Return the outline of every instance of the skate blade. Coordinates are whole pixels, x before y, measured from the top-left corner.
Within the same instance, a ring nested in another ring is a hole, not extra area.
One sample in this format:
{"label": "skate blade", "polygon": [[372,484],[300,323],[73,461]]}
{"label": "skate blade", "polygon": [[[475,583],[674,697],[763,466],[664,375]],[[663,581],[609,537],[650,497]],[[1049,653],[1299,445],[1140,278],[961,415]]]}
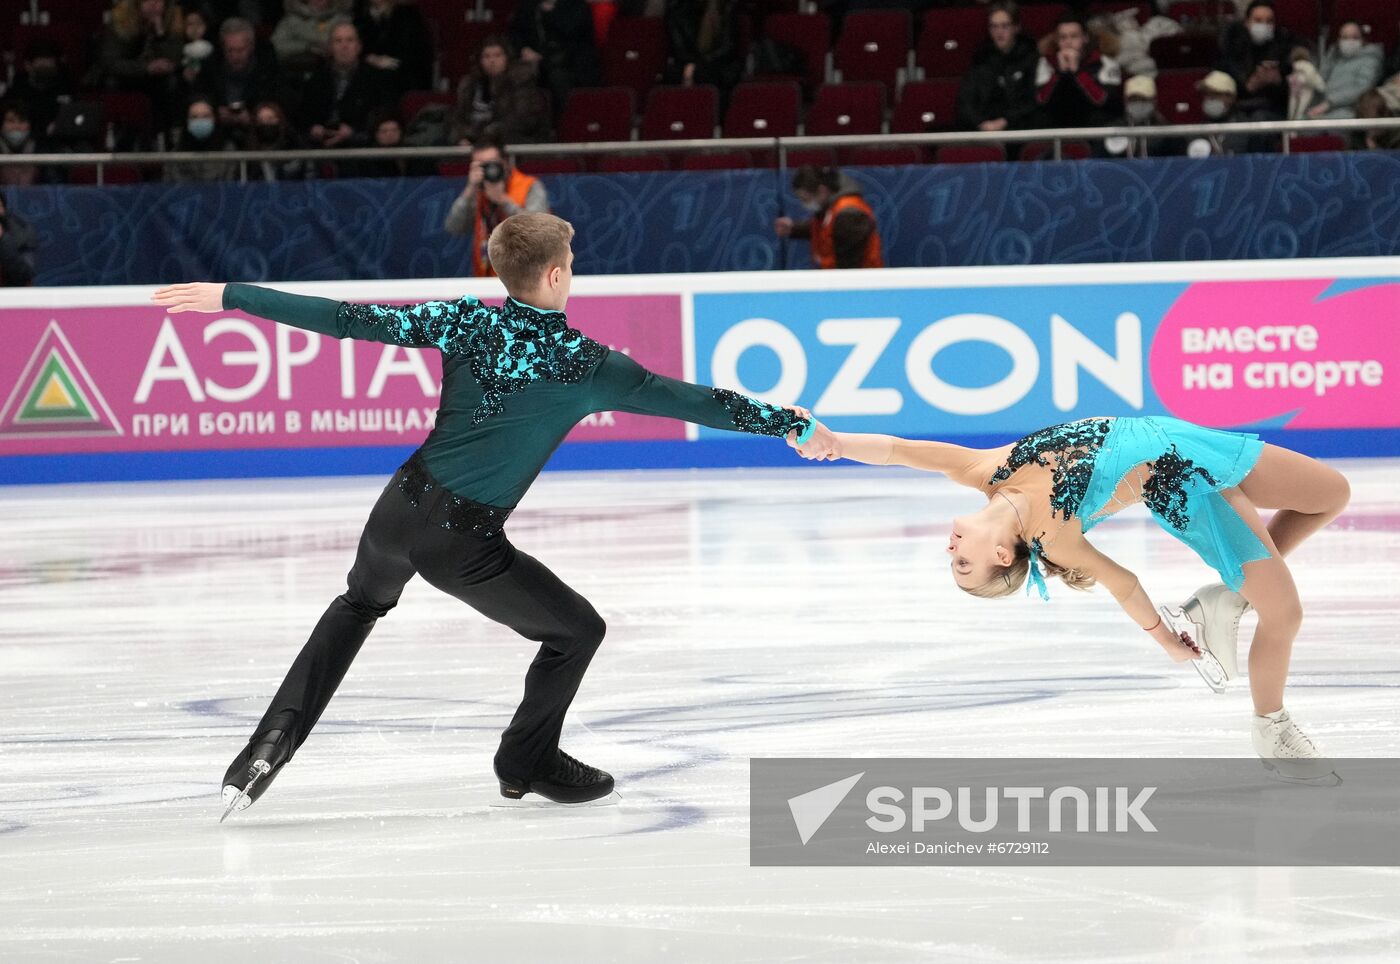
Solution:
{"label": "skate blade", "polygon": [[1343,779],[1334,771],[1323,774],[1310,775],[1305,773],[1291,772],[1287,764],[1281,767],[1270,761],[1260,760],[1261,764],[1268,772],[1268,778],[1274,781],[1292,785],[1329,788],[1338,786],[1343,783]]}
{"label": "skate blade", "polygon": [[510,810],[583,809],[616,806],[622,801],[618,792],[615,790],[606,796],[594,800],[575,803],[559,803],[548,799],[536,793],[528,793],[520,798],[493,797],[490,808]]}
{"label": "skate blade", "polygon": [[1209,687],[1217,694],[1224,694],[1227,688],[1228,678],[1223,667],[1217,658],[1208,650],[1202,647],[1202,654],[1200,659],[1191,661],[1194,668]]}
{"label": "skate blade", "polygon": [[222,802],[226,805],[218,823],[223,823],[229,815],[236,811],[240,812],[252,805],[251,790],[258,781],[270,771],[271,767],[266,761],[260,760],[254,762],[253,767],[255,774],[241,791],[234,785],[226,785],[222,792]]}
{"label": "skate blade", "polygon": [[1203,626],[1187,614],[1184,610],[1176,609],[1164,605],[1158,607],[1158,611],[1173,633],[1188,632],[1200,651],[1200,658],[1189,661],[1193,667],[1212,691],[1218,694],[1224,694],[1229,677],[1220,661],[1205,645]]}

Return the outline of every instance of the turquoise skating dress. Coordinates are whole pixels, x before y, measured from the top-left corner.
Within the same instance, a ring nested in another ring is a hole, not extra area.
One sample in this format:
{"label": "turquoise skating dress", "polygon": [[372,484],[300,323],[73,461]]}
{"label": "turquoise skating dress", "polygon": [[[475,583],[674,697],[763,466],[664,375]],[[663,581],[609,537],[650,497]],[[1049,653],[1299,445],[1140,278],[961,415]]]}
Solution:
{"label": "turquoise skating dress", "polygon": [[[1208,429],[1169,416],[1092,418],[1042,429],[1015,442],[1010,455],[989,481],[995,487],[1025,465],[1033,464],[1052,469],[1051,515],[1065,521],[1076,516],[1085,534],[1110,514],[1118,486],[1141,466],[1146,469],[1139,498],[1162,528],[1194,550],[1236,592],[1243,583],[1243,564],[1271,556],[1268,549],[1220,493],[1239,484],[1257,462],[1264,445],[1257,435]],[[1031,583],[1049,598],[1036,560],[1045,553],[1038,537],[1031,540]]]}

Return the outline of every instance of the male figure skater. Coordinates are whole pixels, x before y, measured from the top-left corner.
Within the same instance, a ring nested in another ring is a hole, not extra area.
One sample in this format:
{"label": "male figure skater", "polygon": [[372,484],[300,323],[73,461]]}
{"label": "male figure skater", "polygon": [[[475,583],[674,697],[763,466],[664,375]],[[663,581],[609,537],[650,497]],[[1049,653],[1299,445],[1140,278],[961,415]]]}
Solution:
{"label": "male figure skater", "polygon": [[518,798],[531,791],[555,802],[576,803],[608,796],[615,785],[611,774],[576,760],[558,748],[563,719],[606,628],[595,608],[538,561],[513,547],[502,530],[508,516],[574,423],[592,412],[619,411],[679,418],[712,427],[782,438],[792,431],[818,448],[831,437],[807,412],[768,405],[739,394],[662,377],[569,327],[564,314],[572,277],[571,225],[553,215],[526,212],[502,221],[489,240],[489,257],[510,296],[499,309],[470,298],[405,306],[363,305],[293,295],[245,284],[183,283],[158,290],[151,300],[173,312],[237,310],[338,338],[352,337],[414,347],[437,347],[444,357],[439,418],[426,441],[395,474],[370,513],[344,593],[332,602],[300,652],[247,745],[228,768],[223,782],[224,816],[257,800],[308,736],[376,621],[393,608],[414,572],[484,615],[542,644],[526,675],[523,699],[502,738],[493,763],[503,797]]}

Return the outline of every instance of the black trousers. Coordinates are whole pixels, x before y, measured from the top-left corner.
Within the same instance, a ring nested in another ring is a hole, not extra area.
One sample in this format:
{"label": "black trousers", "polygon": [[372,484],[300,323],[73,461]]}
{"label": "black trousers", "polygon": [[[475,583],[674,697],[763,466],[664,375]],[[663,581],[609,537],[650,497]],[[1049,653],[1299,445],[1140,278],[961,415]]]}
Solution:
{"label": "black trousers", "polygon": [[254,734],[289,727],[299,748],[317,722],[377,620],[395,606],[405,585],[415,573],[481,614],[542,645],[527,672],[522,700],[501,741],[495,760],[499,774],[525,780],[546,774],[552,767],[564,718],[590,662],[605,633],[605,623],[589,602],[534,558],[514,547],[500,530],[488,537],[448,527],[462,501],[437,485],[412,500],[401,488],[408,465],[389,482],[375,505],[361,537],[346,592],[331,603],[292,666]]}

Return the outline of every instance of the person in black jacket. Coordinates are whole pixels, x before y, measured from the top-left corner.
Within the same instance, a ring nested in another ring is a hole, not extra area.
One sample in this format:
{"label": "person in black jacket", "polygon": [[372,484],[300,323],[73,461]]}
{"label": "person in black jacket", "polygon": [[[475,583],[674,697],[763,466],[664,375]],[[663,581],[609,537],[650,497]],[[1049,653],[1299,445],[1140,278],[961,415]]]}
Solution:
{"label": "person in black jacket", "polygon": [[277,98],[280,85],[275,52],[270,44],[257,42],[254,26],[248,20],[234,17],[226,19],[219,30],[219,50],[200,71],[194,91],[209,98],[215,104],[219,125],[236,137],[243,138],[254,121],[252,110],[258,103]]}
{"label": "person in black jacket", "polygon": [[668,83],[689,86],[696,84],[717,86],[725,100],[741,76],[742,66],[738,45],[737,4],[734,0],[668,0],[665,11],[665,23],[669,45],[669,61],[665,77]]}
{"label": "person in black jacket", "polygon": [[1289,94],[1287,78],[1292,68],[1292,49],[1299,44],[1290,32],[1276,25],[1273,4],[1268,0],[1253,0],[1247,9],[1244,21],[1230,24],[1222,34],[1217,68],[1233,76],[1240,94],[1235,107],[1245,120],[1281,120],[1286,116]]}
{"label": "person in black jacket", "polygon": [[328,148],[366,146],[370,138],[367,121],[375,109],[388,103],[391,97],[376,72],[364,64],[361,57],[362,48],[356,27],[348,21],[341,21],[331,29],[328,42],[329,61],[311,76],[301,107],[302,125],[312,146]]}
{"label": "person in black jacket", "polygon": [[27,286],[32,285],[35,271],[33,251],[37,247],[35,230],[26,221],[9,211],[5,195],[0,192],[0,286],[11,287]]}
{"label": "person in black jacket", "polygon": [[428,24],[420,10],[415,6],[403,4],[397,0],[357,0],[355,21],[366,52],[365,60],[368,65],[381,73],[381,77],[397,95],[410,90],[429,89],[432,85],[433,46]]}
{"label": "person in black jacket", "polygon": [[1104,125],[1122,115],[1121,69],[1113,58],[1102,55],[1093,44],[1083,21],[1071,14],[1061,17],[1057,26],[1055,48],[1038,61],[1035,80],[1037,104],[1041,107],[1042,123],[1047,127],[1072,128]]}
{"label": "person in black jacket", "polygon": [[1033,82],[1038,53],[1033,41],[1021,34],[1019,9],[1013,0],[996,0],[988,9],[988,38],[975,54],[972,68],[964,78],[958,97],[959,121],[964,128],[985,131],[997,131],[1027,127],[1036,110]]}
{"label": "person in black jacket", "polygon": [[587,0],[524,0],[515,10],[510,26],[510,39],[522,62],[536,67],[541,84],[552,93],[554,111],[561,110],[570,88],[597,86],[600,81],[599,61],[594,39],[592,15]]}

